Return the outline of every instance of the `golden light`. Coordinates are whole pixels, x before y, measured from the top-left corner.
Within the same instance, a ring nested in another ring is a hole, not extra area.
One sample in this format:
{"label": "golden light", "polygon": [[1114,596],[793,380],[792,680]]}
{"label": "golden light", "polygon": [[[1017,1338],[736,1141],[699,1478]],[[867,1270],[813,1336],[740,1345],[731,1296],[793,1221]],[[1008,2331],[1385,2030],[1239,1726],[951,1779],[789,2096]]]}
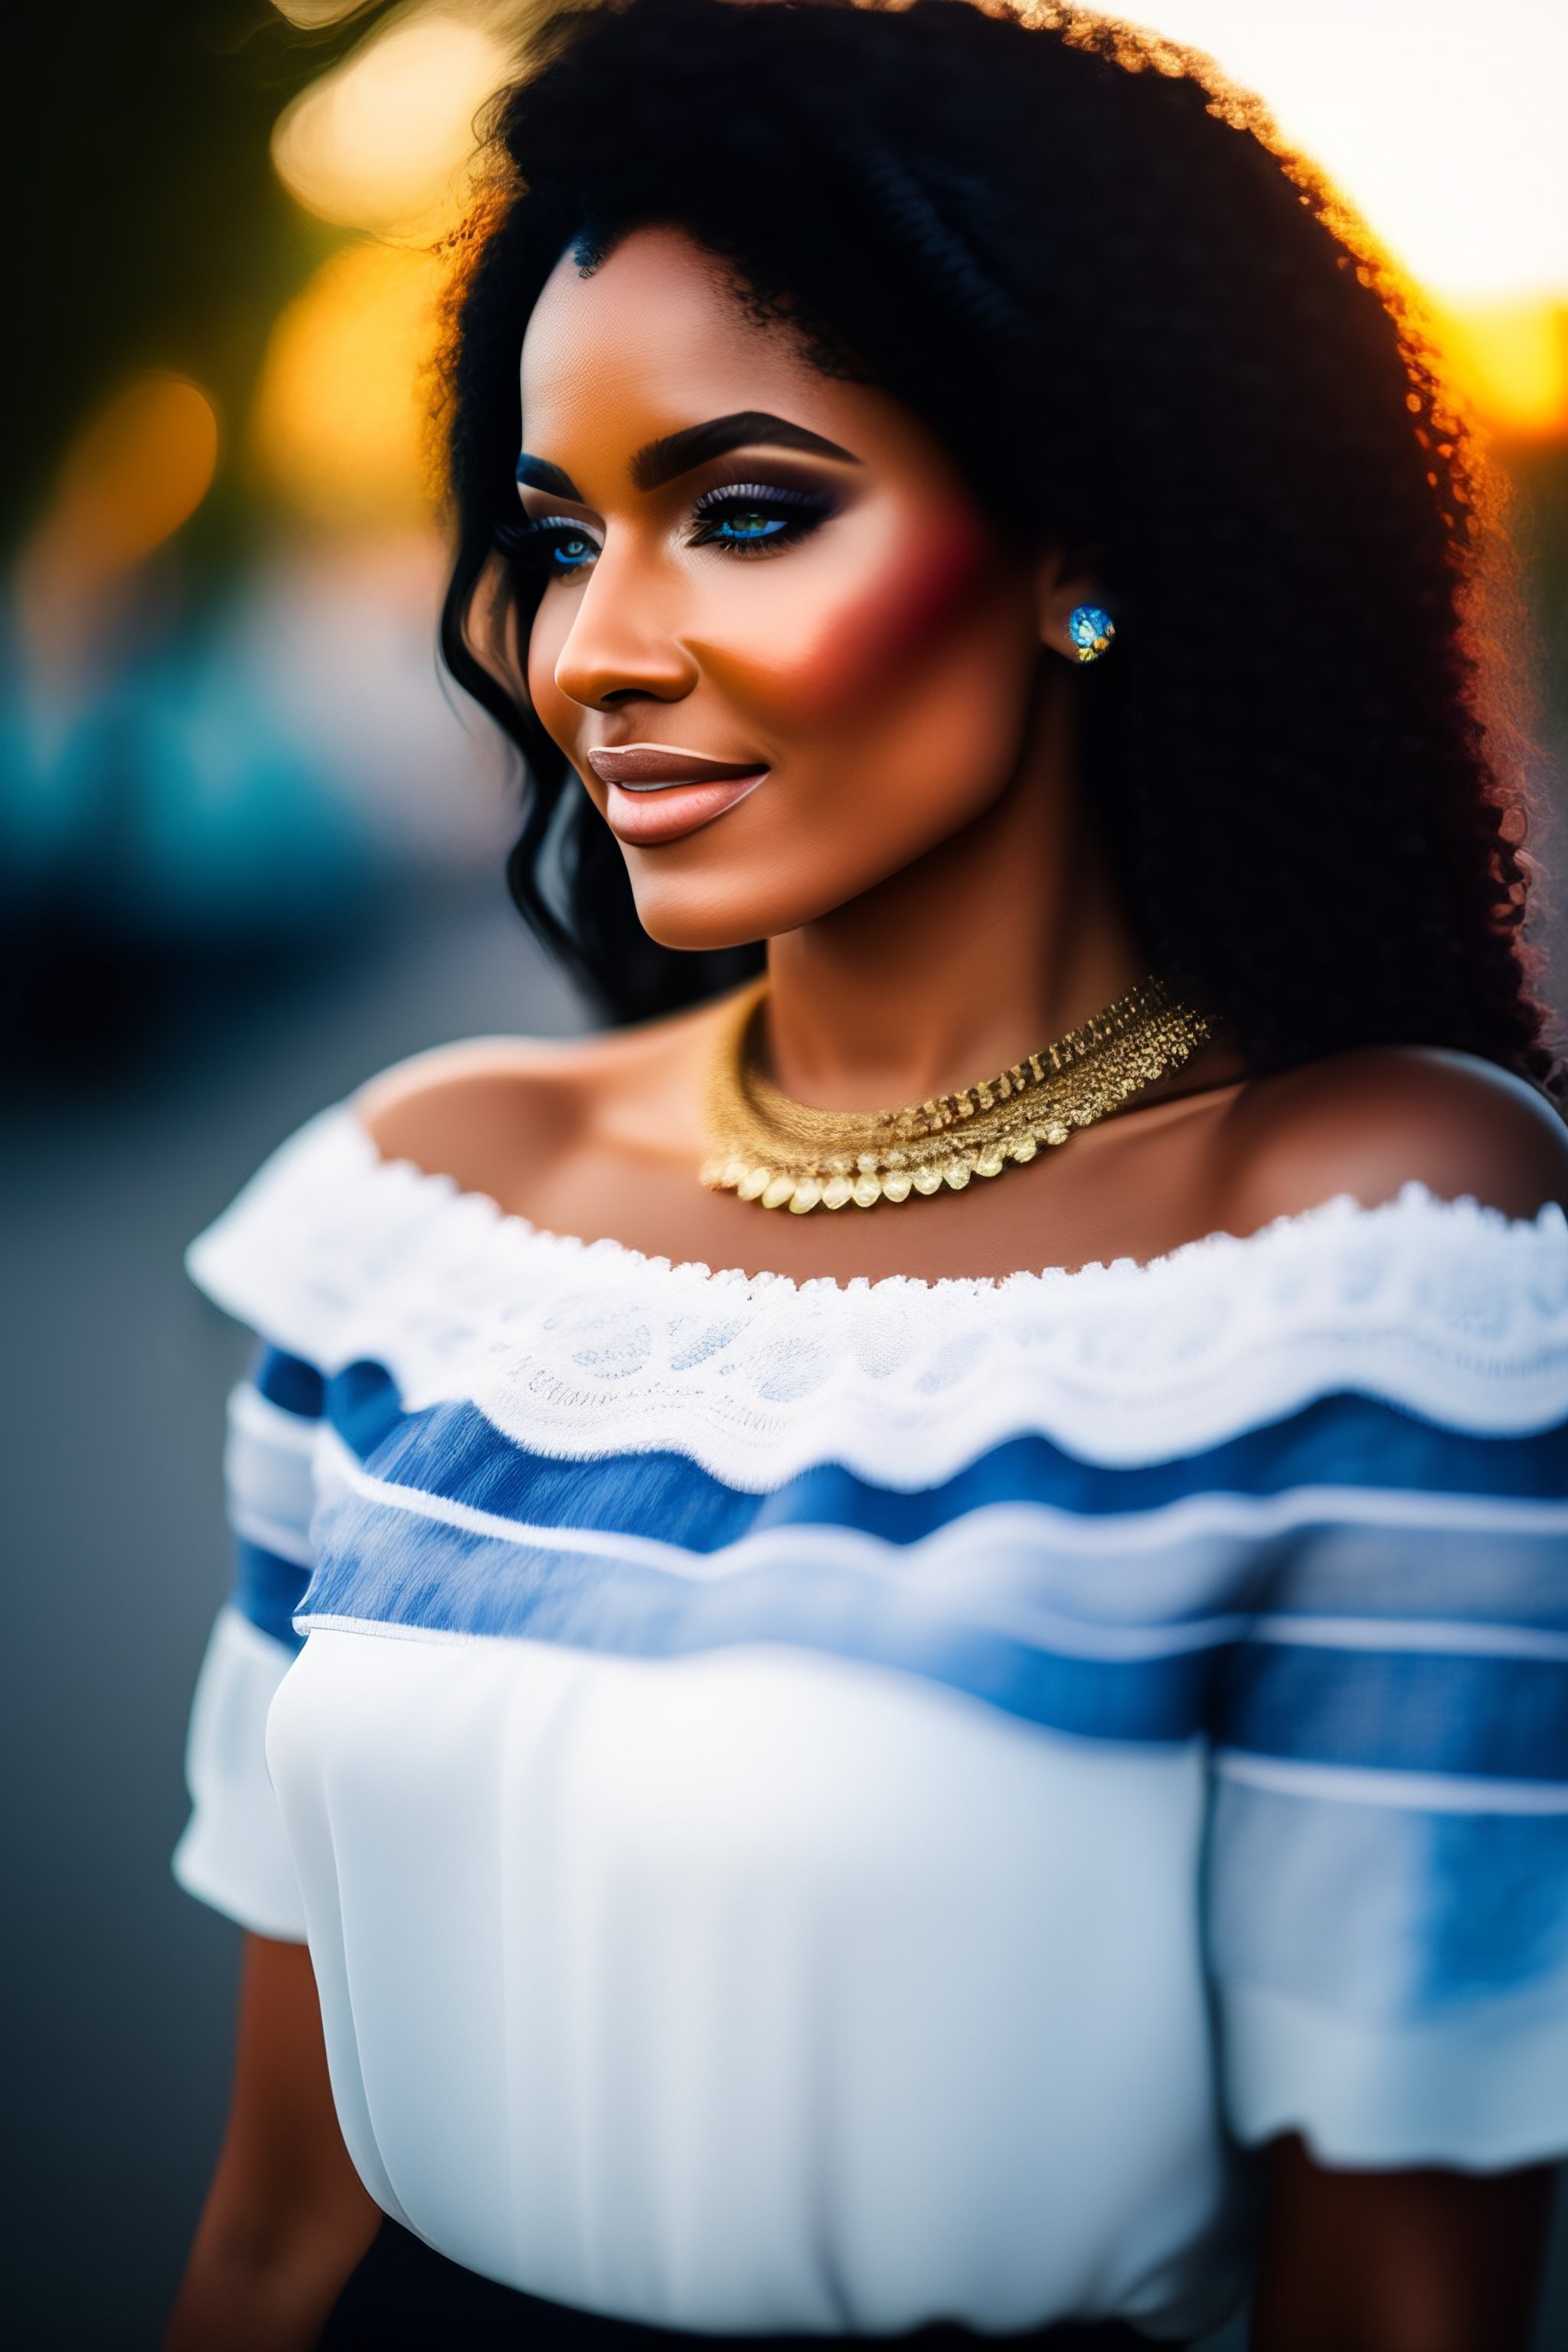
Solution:
{"label": "golden light", "polygon": [[[1568,142],[1558,121],[1568,80],[1568,0],[1489,0],[1481,60],[1472,0],[1132,0],[1128,16],[1214,58],[1225,73],[1265,99],[1285,136],[1320,164],[1430,300],[1436,331],[1456,379],[1484,416],[1514,434],[1568,430],[1568,364],[1563,323],[1568,299]],[[408,0],[286,110],[273,136],[276,168],[299,202],[323,218],[398,239],[433,241],[457,222],[469,188],[476,113],[519,67],[542,0]],[[372,264],[360,263],[354,283],[381,322],[311,330],[322,350],[357,333],[363,352],[406,352],[410,331],[393,318],[415,287],[388,271],[371,299]],[[399,386],[373,381],[360,375],[361,408],[387,417],[386,435],[407,441]],[[299,25],[321,26],[353,14],[353,0],[274,0]],[[283,437],[298,448],[330,436],[300,417]],[[357,505],[345,486],[365,471],[345,446],[342,507]],[[305,505],[324,512],[327,481],[318,467]]]}
{"label": "golden light", "polygon": [[1553,432],[1568,421],[1568,305],[1548,299],[1470,305],[1461,310],[1437,312],[1435,321],[1449,372],[1477,409],[1497,425],[1517,434],[1535,436]]}
{"label": "golden light", "polygon": [[309,87],[280,116],[271,141],[274,166],[296,200],[322,219],[385,235],[434,236],[456,219],[463,208],[476,112],[510,74],[511,51],[489,21],[493,12],[416,4],[388,19],[338,66]]}
{"label": "golden light", "polygon": [[431,510],[435,488],[426,394],[442,266],[426,252],[359,242],[332,256],[280,316],[268,346],[247,433],[251,461],[268,485],[314,522],[339,526],[423,520]]}
{"label": "golden light", "polygon": [[195,382],[173,372],[152,372],[132,379],[88,421],[67,452],[50,506],[17,559],[17,596],[22,635],[35,664],[48,667],[69,662],[100,628],[110,624],[121,602],[121,583],[196,511],[213,481],[218,453],[218,422],[212,401]]}
{"label": "golden light", "polygon": [[70,447],[62,466],[56,498],[33,542],[35,552],[47,547],[54,561],[68,561],[82,576],[103,581],[130,570],[180,528],[200,504],[215,477],[219,429],[214,405],[199,386],[184,375],[156,371],[132,379],[88,423]]}
{"label": "golden light", "polygon": [[1514,432],[1568,428],[1568,376],[1562,320],[1568,299],[1568,148],[1563,96],[1568,89],[1568,6],[1563,0],[1490,0],[1482,13],[1468,0],[1134,0],[1119,13],[1212,56],[1229,78],[1261,95],[1285,135],[1327,173],[1430,299],[1453,372],[1484,415]]}

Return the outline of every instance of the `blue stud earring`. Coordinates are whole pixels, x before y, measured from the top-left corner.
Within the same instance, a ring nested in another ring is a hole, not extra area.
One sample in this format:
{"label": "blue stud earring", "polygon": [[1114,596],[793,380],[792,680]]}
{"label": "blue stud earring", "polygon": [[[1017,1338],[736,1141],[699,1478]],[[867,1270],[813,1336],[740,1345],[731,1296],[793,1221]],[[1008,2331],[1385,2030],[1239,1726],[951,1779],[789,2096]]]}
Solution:
{"label": "blue stud earring", "polygon": [[1076,607],[1068,616],[1067,626],[1069,638],[1077,652],[1077,658],[1080,664],[1095,661],[1108,650],[1116,633],[1114,622],[1107,612],[1097,605],[1085,604]]}

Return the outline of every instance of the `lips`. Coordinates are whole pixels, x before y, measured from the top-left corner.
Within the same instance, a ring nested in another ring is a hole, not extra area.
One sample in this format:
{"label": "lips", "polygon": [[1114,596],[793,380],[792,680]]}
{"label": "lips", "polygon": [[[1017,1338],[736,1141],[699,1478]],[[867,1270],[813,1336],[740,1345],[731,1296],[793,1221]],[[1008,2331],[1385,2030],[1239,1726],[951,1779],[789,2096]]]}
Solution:
{"label": "lips", "polygon": [[627,845],[648,845],[678,839],[709,824],[749,795],[766,778],[766,763],[718,761],[681,747],[638,745],[614,749],[596,747],[586,751],[586,761],[599,780],[610,788],[605,814],[614,834]]}
{"label": "lips", "polygon": [[761,773],[762,762],[725,762],[678,747],[638,745],[620,749],[595,748],[588,751],[586,761],[602,782],[634,791],[656,791],[689,783],[722,782]]}

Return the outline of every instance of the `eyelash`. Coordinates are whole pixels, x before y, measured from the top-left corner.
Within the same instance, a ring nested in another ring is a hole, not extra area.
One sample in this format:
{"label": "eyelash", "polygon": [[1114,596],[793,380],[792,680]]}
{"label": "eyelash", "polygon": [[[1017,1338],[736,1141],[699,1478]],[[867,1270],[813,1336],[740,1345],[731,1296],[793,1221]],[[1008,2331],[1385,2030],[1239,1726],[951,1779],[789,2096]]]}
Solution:
{"label": "eyelash", "polygon": [[[694,502],[694,512],[703,520],[687,544],[723,546],[730,554],[749,557],[794,544],[815,530],[833,510],[833,501],[822,494],[775,485],[741,484],[702,492]],[[726,540],[720,536],[725,523],[742,516],[761,516],[778,526],[767,532]]]}
{"label": "eyelash", "polygon": [[[692,505],[697,525],[685,541],[688,546],[715,546],[730,557],[751,560],[785,549],[807,536],[833,511],[833,501],[825,495],[778,485],[737,484],[701,492]],[[584,525],[562,516],[542,516],[519,526],[502,525],[496,534],[500,544],[516,561],[554,578],[572,577],[585,570],[598,549]],[[742,519],[760,518],[773,526],[764,531],[726,537],[726,530]],[[592,551],[573,561],[562,560],[563,550],[575,543]]]}

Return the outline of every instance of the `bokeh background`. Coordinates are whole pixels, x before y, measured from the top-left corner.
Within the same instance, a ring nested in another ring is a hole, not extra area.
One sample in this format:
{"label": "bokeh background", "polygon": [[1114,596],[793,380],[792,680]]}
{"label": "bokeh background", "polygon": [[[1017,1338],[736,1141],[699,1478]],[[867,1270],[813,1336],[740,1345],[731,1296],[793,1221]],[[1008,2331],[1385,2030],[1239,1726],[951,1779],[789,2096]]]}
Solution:
{"label": "bokeh background", "polygon": [[[443,555],[428,424],[443,243],[463,214],[474,113],[527,47],[527,0],[65,0],[7,12],[6,421],[0,532],[0,944],[7,1146],[0,1170],[7,1650],[5,1704],[7,2222],[0,2324],[18,2347],[144,2347],[155,2343],[222,2125],[237,1937],[174,1888],[166,1859],[184,1816],[180,1759],[189,1686],[227,1574],[218,1475],[223,1397],[244,1345],[183,1283],[180,1250],[283,1133],[380,1066],[419,1046],[489,1030],[569,1033],[586,1014],[509,913],[499,876],[516,788],[487,725],[439,678],[432,642]],[[1505,467],[1541,684],[1536,844],[1548,875],[1568,864],[1552,824],[1568,727],[1568,7],[1558,0],[1150,0],[1125,12],[1214,54],[1336,179],[1423,290],[1445,348]],[[1568,2260],[1560,2245],[1542,2345],[1568,2345]],[[1542,935],[1562,1000],[1568,969],[1547,889]]]}

